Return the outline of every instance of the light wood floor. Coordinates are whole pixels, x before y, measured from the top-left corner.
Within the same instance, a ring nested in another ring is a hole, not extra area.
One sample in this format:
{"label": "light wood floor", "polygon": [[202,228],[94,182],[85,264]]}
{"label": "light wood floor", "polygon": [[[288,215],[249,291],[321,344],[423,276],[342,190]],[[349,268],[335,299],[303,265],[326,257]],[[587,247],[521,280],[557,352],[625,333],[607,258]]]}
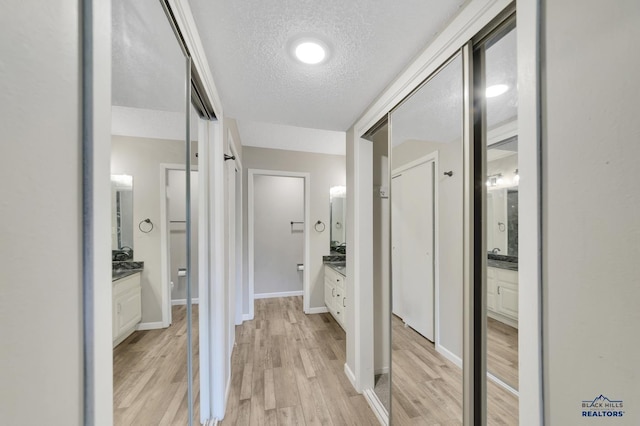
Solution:
{"label": "light wood floor", "polygon": [[379,424],[362,395],[357,394],[344,373],[346,344],[344,332],[329,314],[305,315],[302,310],[302,297],[289,297],[287,298],[261,299],[255,300],[255,319],[236,327],[236,345],[232,357],[232,386],[225,418],[221,425],[359,425],[375,425]]}
{"label": "light wood floor", "polygon": [[[186,306],[174,306],[172,310],[173,324],[167,329],[152,330],[135,332],[114,349],[113,357],[114,367],[114,424],[119,426],[132,425],[140,426],[173,425],[187,425],[187,355]],[[198,357],[198,306],[193,306],[193,339],[194,345],[193,384],[195,405],[194,410],[194,424],[199,424],[199,380]]]}
{"label": "light wood floor", "polygon": [[[393,329],[392,354],[392,421],[394,426],[415,425],[445,425],[449,426],[462,424],[462,370],[435,350],[434,344],[425,339],[412,329],[405,326],[398,317],[393,316],[392,325]],[[487,384],[488,397],[487,404],[488,408],[487,425],[518,425],[518,398],[488,379]]]}
{"label": "light wood floor", "polygon": [[506,383],[517,390],[519,385],[518,378],[518,330],[497,320],[491,318],[487,318],[487,370]]}

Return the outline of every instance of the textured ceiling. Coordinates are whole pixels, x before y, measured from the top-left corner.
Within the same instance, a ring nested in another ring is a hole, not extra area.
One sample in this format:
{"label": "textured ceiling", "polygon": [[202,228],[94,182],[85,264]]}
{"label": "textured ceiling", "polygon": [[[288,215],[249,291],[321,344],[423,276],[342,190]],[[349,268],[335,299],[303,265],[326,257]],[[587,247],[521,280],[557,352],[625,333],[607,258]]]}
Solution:
{"label": "textured ceiling", "polygon": [[165,14],[158,0],[113,0],[112,5],[112,105],[118,106],[177,112],[183,112],[185,108],[185,80],[186,70],[185,59]]}
{"label": "textured ceiling", "polygon": [[[404,67],[443,29],[465,2],[461,0],[440,1],[430,0],[330,0],[320,1],[314,0],[232,1],[190,0],[190,5],[227,115],[242,120],[341,131],[346,130]],[[320,65],[312,66],[298,63],[291,58],[288,48],[293,40],[302,36],[315,36],[330,46],[329,59]]]}
{"label": "textured ceiling", "polygon": [[[394,146],[412,140],[445,143],[462,139],[463,88],[462,83],[462,63],[459,55],[442,69],[391,114],[392,130],[392,142]],[[509,88],[507,92],[499,96],[487,99],[487,123],[489,130],[515,119],[517,115],[517,85],[516,30],[514,29],[486,50],[486,87],[497,84],[506,84]]]}
{"label": "textured ceiling", "polygon": [[424,141],[440,143],[445,143],[462,139],[463,109],[462,91],[463,91],[462,59],[459,55],[443,68],[424,85],[395,110],[391,113],[392,145],[396,146],[408,141]]}

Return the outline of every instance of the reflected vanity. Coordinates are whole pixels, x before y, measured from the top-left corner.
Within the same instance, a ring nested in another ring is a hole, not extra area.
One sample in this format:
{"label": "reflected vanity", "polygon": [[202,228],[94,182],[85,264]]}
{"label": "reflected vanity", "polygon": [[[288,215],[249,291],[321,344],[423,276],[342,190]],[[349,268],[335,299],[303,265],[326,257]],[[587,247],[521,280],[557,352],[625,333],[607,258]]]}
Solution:
{"label": "reflected vanity", "polygon": [[514,389],[518,389],[518,343],[518,205],[518,146],[517,135],[492,144],[487,147],[487,178],[486,219],[487,263],[487,371]]}
{"label": "reflected vanity", "polygon": [[346,294],[347,277],[346,276],[346,231],[345,227],[346,211],[346,189],[343,185],[330,188],[330,254],[327,256],[323,256],[324,268],[324,290],[325,304],[332,315],[343,329],[346,327],[345,322],[347,305]]}
{"label": "reflected vanity", "polygon": [[143,262],[133,261],[133,178],[129,175],[111,175],[111,184],[112,249],[112,330],[113,348],[125,340],[133,331],[142,318],[141,301],[141,272],[143,268]]}
{"label": "reflected vanity", "polygon": [[[518,391],[518,315],[519,311],[518,246],[518,187],[520,178],[518,170],[518,136],[517,111],[518,101],[517,82],[516,27],[512,21],[476,49],[483,57],[484,85],[488,94],[493,87],[505,86],[504,93],[495,96],[486,94],[486,123],[484,127],[487,142],[485,172],[486,176],[486,204],[485,213],[487,265],[486,272],[486,319],[487,323],[486,358],[488,378],[514,393]],[[497,415],[495,408],[488,405],[488,419]]]}

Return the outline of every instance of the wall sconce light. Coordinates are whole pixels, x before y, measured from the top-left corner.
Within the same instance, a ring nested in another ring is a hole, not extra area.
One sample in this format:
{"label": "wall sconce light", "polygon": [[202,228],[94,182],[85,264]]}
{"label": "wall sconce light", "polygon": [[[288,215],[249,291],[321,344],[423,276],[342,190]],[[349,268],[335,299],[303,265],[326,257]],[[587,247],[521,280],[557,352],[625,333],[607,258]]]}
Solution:
{"label": "wall sconce light", "polygon": [[490,187],[494,187],[502,184],[503,182],[502,175],[503,174],[499,173],[494,175],[489,176],[486,182],[486,186]]}

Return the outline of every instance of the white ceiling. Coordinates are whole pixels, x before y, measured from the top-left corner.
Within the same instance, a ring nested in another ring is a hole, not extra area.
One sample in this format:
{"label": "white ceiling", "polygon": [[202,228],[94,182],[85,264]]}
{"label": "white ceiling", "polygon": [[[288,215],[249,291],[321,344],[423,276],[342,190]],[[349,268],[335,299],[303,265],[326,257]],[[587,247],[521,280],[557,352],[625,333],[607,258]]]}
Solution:
{"label": "white ceiling", "polygon": [[[463,111],[462,62],[459,55],[442,69],[391,114],[393,147],[408,141],[423,141],[445,143],[462,139]],[[486,50],[486,66],[485,71],[487,87],[497,84],[506,84],[509,88],[507,92],[499,96],[487,99],[487,125],[490,130],[514,120],[517,115],[517,82],[516,31],[515,28]]]}
{"label": "white ceiling", "polygon": [[[243,145],[338,154],[344,153],[344,132],[393,79],[435,36],[453,17],[465,1],[378,0],[374,6],[370,0],[329,0],[322,2],[305,0],[243,1],[189,0],[192,10],[227,116],[237,118]],[[113,0],[113,105],[150,110],[184,112],[185,59],[158,0]],[[461,68],[459,58],[442,71],[424,88],[397,110],[394,119],[394,145],[406,140],[424,140],[446,142],[459,138],[461,119]],[[506,83],[512,88],[505,95],[488,100],[490,126],[515,118],[517,105],[515,48],[515,30],[487,51],[487,84]],[[329,60],[318,66],[303,65],[293,60],[288,50],[290,41],[302,35],[315,35],[331,47]]]}
{"label": "white ceiling", "polygon": [[185,81],[186,69],[185,58],[160,4],[158,0],[112,0],[112,105],[116,106],[164,111],[185,112]]}
{"label": "white ceiling", "polygon": [[[247,122],[259,122],[338,131],[346,131],[366,108],[407,64],[445,27],[465,1],[385,0],[315,0],[231,1],[189,0],[192,12],[227,115]],[[300,64],[292,59],[287,49],[292,40],[301,36],[315,36],[330,46],[330,56],[323,64],[315,66]]]}

